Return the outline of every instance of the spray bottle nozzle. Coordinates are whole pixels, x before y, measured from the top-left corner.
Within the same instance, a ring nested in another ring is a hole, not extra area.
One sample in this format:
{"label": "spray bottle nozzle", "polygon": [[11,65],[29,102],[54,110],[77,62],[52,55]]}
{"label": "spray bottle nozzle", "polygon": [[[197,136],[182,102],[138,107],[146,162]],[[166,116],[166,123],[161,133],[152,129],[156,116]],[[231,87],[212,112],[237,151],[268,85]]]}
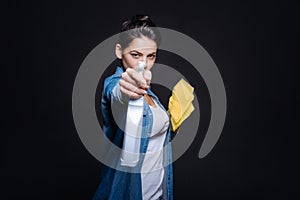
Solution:
{"label": "spray bottle nozzle", "polygon": [[146,63],[142,61],[138,61],[138,65],[137,65],[136,69],[139,73],[143,74],[145,66]]}

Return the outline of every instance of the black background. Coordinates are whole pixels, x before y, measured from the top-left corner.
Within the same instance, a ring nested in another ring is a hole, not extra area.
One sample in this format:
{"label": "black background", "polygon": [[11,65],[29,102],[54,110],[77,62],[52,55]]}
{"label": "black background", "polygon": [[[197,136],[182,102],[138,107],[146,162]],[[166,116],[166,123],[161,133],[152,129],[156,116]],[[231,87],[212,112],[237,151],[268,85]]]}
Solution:
{"label": "black background", "polygon": [[[174,163],[174,199],[272,199],[276,197],[287,199],[295,192],[296,181],[294,161],[299,157],[293,155],[297,149],[292,141],[297,131],[293,131],[293,99],[296,92],[291,67],[283,57],[287,43],[289,48],[294,45],[286,42],[295,32],[290,30],[290,26],[296,26],[290,17],[294,15],[287,10],[293,5],[283,5],[275,1],[225,1],[217,2],[209,1],[194,3],[172,1],[168,3],[151,1],[105,2],[69,2],[15,1],[3,7],[4,21],[3,53],[2,94],[2,115],[5,119],[1,132],[1,161],[0,170],[1,188],[0,199],[91,199],[99,183],[101,164],[86,149],[81,142],[76,131],[72,114],[72,89],[77,72],[83,60],[93,48],[110,36],[119,32],[121,21],[135,14],[149,14],[158,26],[177,30],[191,37],[204,47],[218,67],[225,85],[228,103],[226,121],[221,137],[212,151],[203,159],[198,159],[198,153],[209,119],[209,98],[205,86],[201,78],[190,77],[190,81],[199,83],[199,98],[204,103],[200,105],[204,113],[202,130],[186,153]],[[180,65],[184,61],[175,56],[168,64]],[[167,52],[159,60],[166,61]]]}

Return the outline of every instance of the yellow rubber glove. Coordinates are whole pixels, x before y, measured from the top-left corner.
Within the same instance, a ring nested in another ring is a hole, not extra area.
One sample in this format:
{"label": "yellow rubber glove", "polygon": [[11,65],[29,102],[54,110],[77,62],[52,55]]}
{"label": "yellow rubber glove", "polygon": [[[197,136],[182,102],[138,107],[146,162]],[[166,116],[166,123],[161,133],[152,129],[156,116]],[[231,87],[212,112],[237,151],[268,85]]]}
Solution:
{"label": "yellow rubber glove", "polygon": [[174,87],[172,93],[172,95],[169,100],[168,111],[169,114],[171,118],[172,130],[175,131],[179,128],[183,121],[187,119],[193,111],[194,109],[192,102],[194,98],[193,92],[194,88],[188,83],[184,80],[182,78]]}

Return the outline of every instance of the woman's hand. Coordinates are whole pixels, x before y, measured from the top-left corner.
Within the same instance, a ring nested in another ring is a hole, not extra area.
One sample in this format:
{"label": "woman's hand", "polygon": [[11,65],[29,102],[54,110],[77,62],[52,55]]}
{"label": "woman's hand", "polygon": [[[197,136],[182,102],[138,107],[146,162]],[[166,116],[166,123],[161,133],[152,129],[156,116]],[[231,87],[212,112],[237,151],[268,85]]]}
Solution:
{"label": "woman's hand", "polygon": [[152,76],[152,74],[150,70],[144,70],[144,76],[143,74],[145,81],[146,79],[147,86],[149,87],[151,82]]}
{"label": "woman's hand", "polygon": [[135,99],[137,99],[141,97],[145,94],[147,94],[146,90],[148,89],[151,81],[152,75],[150,71],[149,70],[145,70],[144,72],[144,76],[143,76],[138,72],[135,70],[131,68],[127,68],[125,72],[121,74],[121,80],[119,81],[120,89],[121,92],[130,98]]}

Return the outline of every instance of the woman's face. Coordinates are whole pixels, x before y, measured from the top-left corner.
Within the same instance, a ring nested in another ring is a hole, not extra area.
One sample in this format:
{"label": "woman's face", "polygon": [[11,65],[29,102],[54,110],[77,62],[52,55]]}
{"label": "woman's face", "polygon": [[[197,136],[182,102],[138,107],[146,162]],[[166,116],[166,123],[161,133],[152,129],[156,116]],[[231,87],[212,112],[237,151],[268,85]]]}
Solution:
{"label": "woman's face", "polygon": [[[126,48],[122,50],[121,57],[123,65],[125,69],[130,68],[134,68],[138,65],[138,61],[144,61],[146,64],[145,69],[150,70],[153,66],[156,58],[157,46],[156,42],[148,38],[148,37],[143,36],[140,38],[136,38],[133,40],[131,42]],[[119,57],[117,53],[117,57],[120,58],[120,55]]]}

